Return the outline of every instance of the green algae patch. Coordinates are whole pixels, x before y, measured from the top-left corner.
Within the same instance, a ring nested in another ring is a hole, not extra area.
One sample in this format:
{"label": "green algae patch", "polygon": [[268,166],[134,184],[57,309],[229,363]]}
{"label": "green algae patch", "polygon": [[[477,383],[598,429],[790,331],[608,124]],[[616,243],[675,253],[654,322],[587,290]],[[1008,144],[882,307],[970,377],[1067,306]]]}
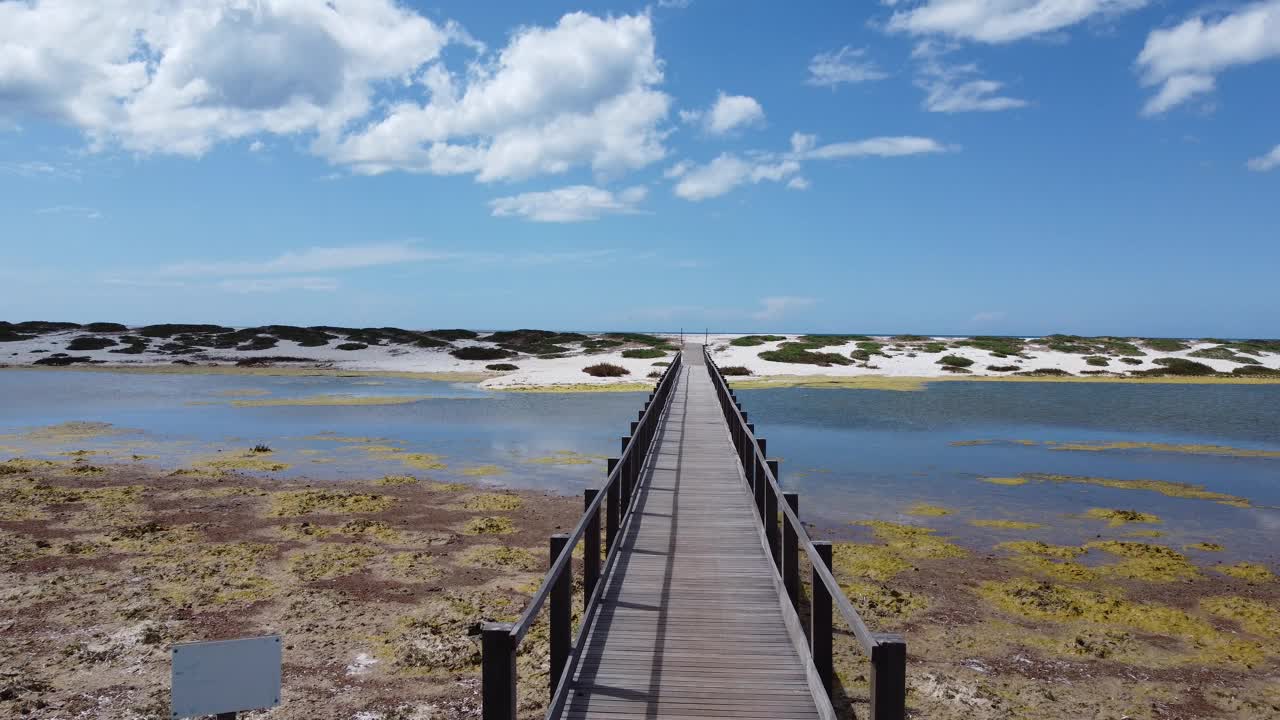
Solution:
{"label": "green algae patch", "polygon": [[503,475],[508,472],[505,468],[495,465],[479,465],[465,468],[459,471],[462,475],[470,477],[486,477]]}
{"label": "green algae patch", "polygon": [[1213,569],[1226,575],[1252,583],[1271,582],[1276,576],[1264,565],[1244,561],[1231,565],[1216,565]]}
{"label": "green algae patch", "polygon": [[951,514],[950,510],[944,507],[923,503],[917,503],[905,512],[910,515],[926,517],[939,517]]}
{"label": "green algae patch", "polygon": [[1018,486],[1028,484],[1028,479],[1021,477],[981,477],[981,481],[993,484],[1007,486]]}
{"label": "green algae patch", "polygon": [[838,576],[846,576],[859,577],[881,582],[886,581],[903,571],[912,569],[912,565],[885,546],[851,543],[838,543],[833,546],[833,568]]}
{"label": "green algae patch", "polygon": [[997,548],[1020,554],[1044,556],[1061,559],[1073,559],[1086,553],[1088,549],[1074,546],[1053,545],[1038,541],[1012,541],[1000,543]]}
{"label": "green algae patch", "polygon": [[69,442],[93,439],[122,434],[127,432],[108,423],[102,422],[95,422],[73,421],[36,428],[20,435],[27,439],[44,442]]}
{"label": "green algae patch", "polygon": [[[41,519],[48,517],[46,511],[52,507],[76,503],[86,503],[103,512],[116,512],[133,507],[142,499],[145,489],[142,485],[112,486],[93,488],[81,488],[67,487],[28,477],[20,477],[0,471],[0,518],[11,521]],[[12,461],[0,464],[0,468],[29,468],[31,463]],[[55,463],[53,467],[63,467]]]}
{"label": "green algae patch", "polygon": [[416,477],[409,475],[388,475],[373,482],[374,485],[381,486],[400,486],[413,485],[419,482]]}
{"label": "green algae patch", "polygon": [[395,543],[401,541],[401,533],[393,528],[385,522],[361,518],[348,521],[339,527],[339,532],[350,537],[370,538],[386,543]]}
{"label": "green algae patch", "polygon": [[523,507],[523,499],[517,495],[508,493],[477,493],[464,499],[462,505],[463,509],[474,511],[514,511]]}
{"label": "green algae patch", "polygon": [[1109,526],[1116,527],[1131,523],[1161,524],[1161,519],[1153,514],[1145,513],[1134,510],[1093,508],[1084,513],[1088,518],[1107,521]]}
{"label": "green algae patch", "polygon": [[1162,537],[1167,533],[1160,530],[1150,529],[1136,529],[1124,533],[1125,537],[1157,538]]}
{"label": "green algae patch", "polygon": [[1250,507],[1249,499],[1222,493],[1206,490],[1203,486],[1177,482],[1142,479],[1130,480],[1056,474],[1030,474],[1025,476],[1028,479],[1044,482],[1071,483],[1106,487],[1118,489],[1150,491],[1156,492],[1170,497],[1207,500],[1235,507]]}
{"label": "green algae patch", "polygon": [[1191,544],[1184,545],[1184,549],[1188,549],[1206,552],[1222,552],[1225,548],[1221,544],[1208,542],[1200,542]]}
{"label": "green algae patch", "polygon": [[291,464],[272,460],[262,457],[257,454],[246,454],[197,462],[195,466],[220,471],[232,471],[237,470],[259,472],[279,472],[290,468]]}
{"label": "green algae patch", "polygon": [[1244,448],[1207,444],[1178,444],[1122,441],[1124,442],[1076,442],[1064,443],[1050,442],[1046,443],[1054,451],[1073,451],[1098,452],[1120,450],[1141,450],[1157,452],[1236,457],[1267,458],[1280,458],[1280,451]]}
{"label": "green algae patch", "polygon": [[509,518],[497,516],[486,516],[472,519],[465,523],[462,529],[463,533],[469,535],[497,535],[510,534],[516,531],[515,526]]}
{"label": "green algae patch", "polygon": [[995,529],[1018,530],[1027,530],[1040,529],[1045,527],[1043,524],[1034,522],[999,519],[978,519],[970,521],[970,524],[979,527]]}
{"label": "green algae patch", "polygon": [[272,508],[269,515],[280,517],[289,517],[317,513],[335,514],[372,513],[385,511],[393,505],[394,499],[388,496],[374,494],[321,490],[301,490],[272,493]]}
{"label": "green algae patch", "polygon": [[585,465],[597,462],[600,458],[593,456],[583,454],[570,450],[560,450],[548,456],[527,459],[525,462],[533,464],[554,465]]}
{"label": "green algae patch", "polygon": [[315,549],[305,550],[290,557],[288,562],[289,570],[294,576],[304,581],[324,580],[353,574],[364,569],[370,560],[379,554],[378,550],[364,545],[328,543]]}
{"label": "green algae patch", "polygon": [[478,545],[465,550],[459,557],[459,563],[466,566],[505,570],[512,569],[526,571],[536,571],[542,569],[544,563],[543,559],[526,549],[507,546]]}
{"label": "green algae patch", "polygon": [[1219,596],[1201,599],[1200,607],[1211,614],[1234,622],[1247,632],[1262,637],[1280,639],[1280,609],[1261,601],[1235,596]]}
{"label": "green algae patch", "polygon": [[447,468],[447,464],[442,461],[443,455],[427,453],[417,453],[401,452],[389,456],[407,467],[423,470],[442,470]]}
{"label": "green algae patch", "polygon": [[870,527],[878,538],[886,543],[887,547],[907,557],[927,559],[963,557],[967,555],[966,551],[954,544],[935,536],[936,531],[925,527],[892,523],[876,520],[855,522],[857,524]]}
{"label": "green algae patch", "polygon": [[1097,581],[1101,576],[1101,571],[1072,560],[1062,560],[1036,555],[1019,555],[1012,558],[1012,563],[1021,569],[1048,577],[1059,582],[1082,583],[1091,583]]}
{"label": "green algae patch", "polygon": [[415,396],[369,396],[347,395],[319,395],[306,397],[247,400],[236,400],[229,402],[231,406],[244,408],[290,406],[376,406],[409,404],[433,398],[429,395]]}
{"label": "green algae patch", "polygon": [[1087,543],[1085,547],[1089,549],[1097,549],[1126,559],[1116,564],[1100,566],[1096,570],[1109,576],[1157,582],[1169,582],[1179,580],[1193,579],[1200,576],[1199,570],[1187,560],[1185,556],[1165,546],[1125,541],[1106,540]]}

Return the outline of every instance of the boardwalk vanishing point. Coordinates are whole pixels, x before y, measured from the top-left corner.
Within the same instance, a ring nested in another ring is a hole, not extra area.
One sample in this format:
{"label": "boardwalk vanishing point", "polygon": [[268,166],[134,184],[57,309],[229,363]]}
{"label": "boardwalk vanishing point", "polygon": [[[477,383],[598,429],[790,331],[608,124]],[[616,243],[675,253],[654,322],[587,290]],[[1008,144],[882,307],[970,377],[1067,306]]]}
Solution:
{"label": "boardwalk vanishing point", "polygon": [[[811,541],[797,514],[798,497],[779,488],[777,462],[766,457],[766,440],[755,437],[753,425],[702,345],[686,345],[663,375],[627,436],[602,488],[585,491],[585,513],[571,533],[551,537],[551,569],[516,623],[484,623],[482,630],[484,720],[511,720],[517,716],[516,650],[544,605],[549,605],[551,658],[549,718],[653,719],[738,718],[785,720],[833,717],[832,618],[834,607],[870,659],[870,718],[896,720],[905,717],[905,643],[899,635],[870,633],[830,573],[831,544]],[[571,637],[573,548],[583,542],[584,610],[577,638]],[[803,598],[799,571],[805,561],[813,574],[807,598]],[[601,528],[607,553],[601,562]]]}

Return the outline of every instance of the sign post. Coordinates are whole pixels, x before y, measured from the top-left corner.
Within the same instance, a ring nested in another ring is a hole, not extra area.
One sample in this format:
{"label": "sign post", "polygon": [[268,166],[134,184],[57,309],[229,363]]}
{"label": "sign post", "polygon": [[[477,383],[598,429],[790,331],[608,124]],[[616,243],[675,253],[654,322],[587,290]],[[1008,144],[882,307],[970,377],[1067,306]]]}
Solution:
{"label": "sign post", "polygon": [[174,644],[171,648],[171,719],[212,715],[221,720],[235,720],[237,712],[274,707],[280,704],[282,649],[281,636],[268,636],[219,641]]}

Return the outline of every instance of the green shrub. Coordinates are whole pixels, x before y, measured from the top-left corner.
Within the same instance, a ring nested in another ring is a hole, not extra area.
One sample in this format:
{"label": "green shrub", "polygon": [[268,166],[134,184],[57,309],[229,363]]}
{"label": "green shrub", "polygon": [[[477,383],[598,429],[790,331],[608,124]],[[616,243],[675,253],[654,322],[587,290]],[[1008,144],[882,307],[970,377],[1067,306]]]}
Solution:
{"label": "green shrub", "polygon": [[787,339],[783,336],[775,335],[749,335],[735,338],[729,342],[730,345],[743,347],[748,346],[758,346],[770,342],[781,341]]}
{"label": "green shrub", "polygon": [[1280,377],[1280,369],[1269,368],[1259,365],[1246,365],[1232,370],[1232,375],[1250,377],[1260,377],[1273,378]]}
{"label": "green shrub", "polygon": [[672,365],[670,361],[658,361],[651,364],[653,366],[659,366],[663,367]]}
{"label": "green shrub", "polygon": [[1202,349],[1194,351],[1188,354],[1191,357],[1225,360],[1245,364],[1260,364],[1260,361],[1254,358],[1245,356],[1237,355],[1231,348],[1220,345],[1215,347]]}
{"label": "green shrub", "polygon": [[335,349],[346,351],[356,351],[365,349],[369,347],[367,344],[354,342],[348,342],[337,345]]}
{"label": "green shrub", "polygon": [[1103,367],[1110,365],[1108,358],[1101,356],[1090,356],[1085,358],[1087,365]]}
{"label": "green shrub", "polygon": [[898,342],[917,342],[926,341],[930,339],[928,336],[914,335],[910,334],[894,335],[891,339]]}
{"label": "green shrub", "polygon": [[966,368],[974,364],[973,360],[961,356],[951,355],[947,355],[938,360],[937,364],[943,365],[949,367]]}
{"label": "green shrub", "polygon": [[844,356],[836,353],[826,353],[812,352],[813,346],[807,343],[795,342],[783,343],[775,350],[761,352],[758,356],[763,359],[775,362],[816,365],[825,367],[832,365],[849,365],[853,362]]}
{"label": "green shrub", "polygon": [[725,376],[747,376],[752,375],[751,369],[743,366],[727,366],[720,368],[721,374]]}
{"label": "green shrub", "polygon": [[864,350],[859,349],[851,352],[850,357],[855,360],[862,362],[866,362],[870,360],[872,354]]}
{"label": "green shrub", "polygon": [[622,351],[622,357],[627,358],[644,359],[665,357],[666,353],[664,350],[653,348],[643,348],[639,349],[631,349]]}
{"label": "green shrub", "polygon": [[804,335],[797,341],[813,348],[836,346],[858,341],[869,341],[873,338],[863,335]]}
{"label": "green shrub", "polygon": [[83,350],[97,350],[117,345],[117,341],[109,338],[93,337],[84,336],[73,339],[67,346],[67,349],[72,351]]}
{"label": "green shrub", "polygon": [[882,351],[884,344],[872,341],[860,341],[856,343],[858,349],[873,355],[885,355]]}
{"label": "green shrub", "polygon": [[972,347],[1005,356],[1018,355],[1024,350],[1025,341],[1021,338],[997,336],[977,336],[970,338],[966,338],[955,341],[955,346],[963,346]]}
{"label": "green shrub", "polygon": [[454,357],[465,360],[492,360],[505,359],[517,356],[517,353],[511,351],[498,348],[493,348],[481,346],[468,346],[453,350],[449,353]]}
{"label": "green shrub", "polygon": [[922,352],[929,354],[944,352],[947,348],[946,343],[936,342],[930,342],[925,344],[920,348]]}
{"label": "green shrub", "polygon": [[597,351],[604,350],[609,348],[621,346],[625,344],[624,342],[619,340],[600,339],[584,340],[581,344],[584,349]]}
{"label": "green shrub", "polygon": [[142,327],[136,331],[140,336],[156,338],[169,338],[179,334],[188,333],[219,334],[236,332],[233,328],[206,324],[157,324]]}
{"label": "green shrub", "polygon": [[472,340],[478,338],[478,333],[469,330],[461,329],[438,329],[426,331],[426,335],[448,341],[462,340],[463,339]]}
{"label": "green shrub", "polygon": [[1071,372],[1057,368],[1037,368],[1017,373],[1016,375],[1034,377],[1055,377],[1072,376]]}
{"label": "green shrub", "polygon": [[942,371],[961,374],[967,374],[972,372],[968,368],[964,367],[955,366],[947,365],[942,367]]}
{"label": "green shrub", "polygon": [[1120,362],[1130,365],[1141,365],[1143,361],[1136,358],[1130,357],[1120,357]]}
{"label": "green shrub", "polygon": [[127,326],[118,323],[104,322],[95,322],[86,324],[83,328],[85,331],[97,333],[112,332],[124,332],[128,331]]}
{"label": "green shrub", "polygon": [[614,364],[606,363],[600,363],[583,368],[583,372],[596,377],[617,377],[629,374],[629,370],[623,367]]}
{"label": "green shrub", "polygon": [[988,365],[986,369],[996,372],[1015,372],[1019,370],[1021,366],[1013,365]]}
{"label": "green shrub", "polygon": [[498,363],[494,364],[486,365],[486,369],[494,371],[513,371],[519,369],[517,365],[506,363]]}
{"label": "green shrub", "polygon": [[1157,351],[1166,352],[1175,352],[1185,350],[1189,348],[1189,344],[1181,340],[1168,338],[1149,338],[1139,340],[1149,348]]}
{"label": "green shrub", "polygon": [[649,345],[655,347],[661,347],[669,349],[677,349],[671,345],[669,340],[648,334],[624,332],[614,332],[605,334],[607,338],[628,342]]}
{"label": "green shrub", "polygon": [[1213,368],[1204,364],[1183,358],[1159,358],[1153,362],[1161,367],[1137,372],[1136,374],[1194,376],[1204,376],[1217,374]]}

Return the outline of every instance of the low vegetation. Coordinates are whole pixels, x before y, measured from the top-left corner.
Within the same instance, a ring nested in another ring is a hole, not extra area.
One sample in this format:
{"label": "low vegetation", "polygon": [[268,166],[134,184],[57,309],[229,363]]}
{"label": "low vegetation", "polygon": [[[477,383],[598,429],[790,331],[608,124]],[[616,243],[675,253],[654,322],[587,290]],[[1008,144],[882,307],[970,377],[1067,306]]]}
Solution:
{"label": "low vegetation", "polygon": [[107,338],[88,336],[83,336],[74,339],[69,342],[67,346],[68,350],[73,351],[96,350],[114,346],[118,344],[116,340]]}
{"label": "low vegetation", "polygon": [[666,351],[655,347],[647,348],[631,349],[625,350],[621,353],[623,358],[642,359],[648,359],[666,357]]}
{"label": "low vegetation", "polygon": [[968,368],[974,364],[973,360],[961,356],[953,355],[948,355],[938,359],[937,364],[950,367],[961,368]]}
{"label": "low vegetation", "polygon": [[618,377],[630,374],[630,371],[623,367],[615,364],[607,363],[599,363],[582,368],[583,372],[594,377]]}
{"label": "low vegetation", "polygon": [[515,357],[517,353],[506,349],[485,347],[481,346],[467,346],[450,351],[450,355],[459,359],[468,360],[492,360],[505,359]]}
{"label": "low vegetation", "polygon": [[733,346],[743,347],[758,346],[770,342],[781,341],[787,339],[783,336],[775,335],[747,335],[730,340],[729,344]]}
{"label": "low vegetation", "polygon": [[502,372],[519,370],[519,366],[509,363],[496,363],[492,364],[486,365],[486,369],[493,371],[500,371]]}
{"label": "low vegetation", "polygon": [[805,342],[784,342],[776,349],[759,353],[759,357],[765,360],[776,362],[800,364],[810,364],[824,367],[834,365],[850,365],[854,361],[838,353],[818,352],[813,351],[815,347],[823,347],[823,345],[816,345]]}
{"label": "low vegetation", "polygon": [[747,376],[752,375],[751,369],[743,366],[727,366],[720,369],[721,374],[725,376]]}

